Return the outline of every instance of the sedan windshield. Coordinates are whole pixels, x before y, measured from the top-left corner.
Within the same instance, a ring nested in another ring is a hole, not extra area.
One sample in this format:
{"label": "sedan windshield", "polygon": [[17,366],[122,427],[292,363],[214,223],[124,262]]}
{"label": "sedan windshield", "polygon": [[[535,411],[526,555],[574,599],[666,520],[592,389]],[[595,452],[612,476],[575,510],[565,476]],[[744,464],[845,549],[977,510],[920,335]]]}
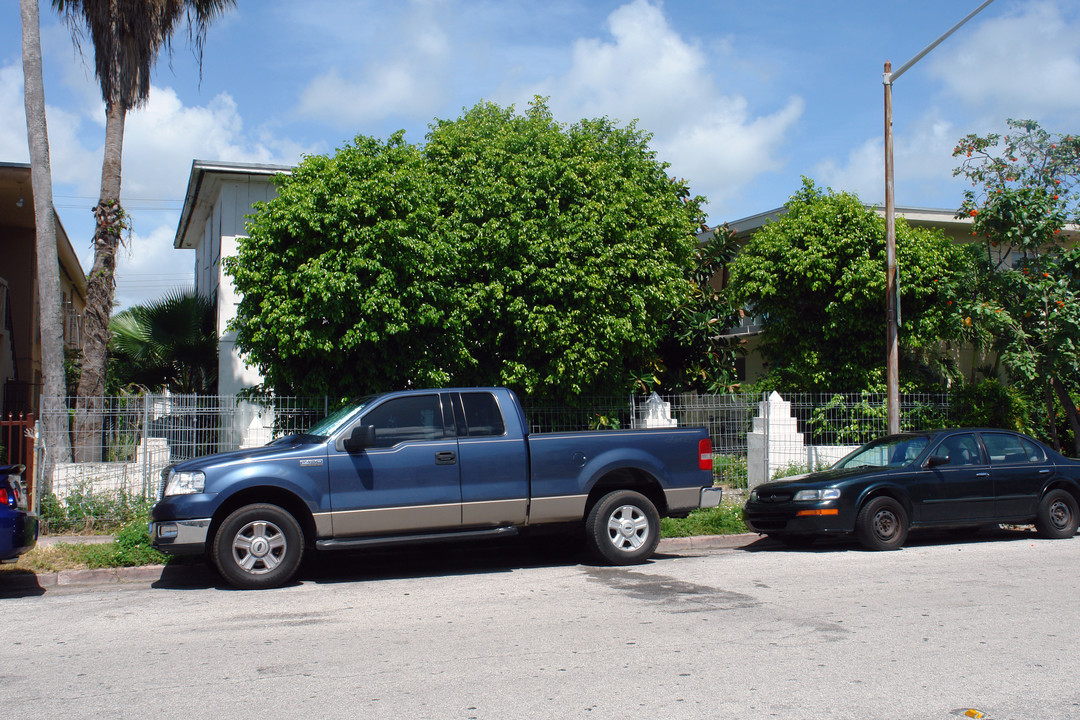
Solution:
{"label": "sedan windshield", "polygon": [[873,441],[859,448],[836,463],[832,468],[841,469],[852,469],[860,467],[903,467],[916,460],[929,443],[929,436],[921,435],[904,435],[902,436],[892,436]]}

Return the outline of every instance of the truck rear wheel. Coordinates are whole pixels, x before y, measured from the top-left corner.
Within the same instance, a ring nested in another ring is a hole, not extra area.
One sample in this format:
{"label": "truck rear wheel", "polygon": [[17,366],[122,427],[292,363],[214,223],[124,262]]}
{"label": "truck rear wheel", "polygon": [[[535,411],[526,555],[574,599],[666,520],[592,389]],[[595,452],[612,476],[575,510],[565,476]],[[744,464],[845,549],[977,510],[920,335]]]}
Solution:
{"label": "truck rear wheel", "polygon": [[586,535],[589,548],[599,559],[615,565],[629,565],[643,562],[653,554],[660,539],[660,519],[658,511],[649,499],[637,492],[626,490],[618,490],[606,494],[593,506],[586,519]]}
{"label": "truck rear wheel", "polygon": [[239,508],[228,516],[220,526],[214,538],[212,558],[221,575],[232,585],[246,589],[255,589],[277,587],[289,581],[298,568],[303,552],[304,537],[299,524],[291,514],[276,505],[266,504],[253,504]]}

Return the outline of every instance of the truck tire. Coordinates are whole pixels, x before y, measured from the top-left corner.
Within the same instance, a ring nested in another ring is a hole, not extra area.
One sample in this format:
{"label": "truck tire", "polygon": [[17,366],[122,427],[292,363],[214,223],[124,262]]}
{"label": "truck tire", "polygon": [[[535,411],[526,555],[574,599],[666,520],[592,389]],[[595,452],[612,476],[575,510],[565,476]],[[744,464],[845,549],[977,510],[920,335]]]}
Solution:
{"label": "truck tire", "polygon": [[243,589],[256,589],[278,587],[289,581],[298,569],[304,548],[303,532],[295,518],[281,507],[269,504],[252,504],[240,508],[229,515],[219,527],[215,535],[211,554],[218,571],[230,584]]}
{"label": "truck tire", "polygon": [[637,492],[626,490],[617,490],[604,495],[593,507],[587,516],[585,525],[587,544],[591,552],[601,560],[614,565],[628,565],[644,562],[654,553],[660,539],[660,519],[658,511],[649,499]]}

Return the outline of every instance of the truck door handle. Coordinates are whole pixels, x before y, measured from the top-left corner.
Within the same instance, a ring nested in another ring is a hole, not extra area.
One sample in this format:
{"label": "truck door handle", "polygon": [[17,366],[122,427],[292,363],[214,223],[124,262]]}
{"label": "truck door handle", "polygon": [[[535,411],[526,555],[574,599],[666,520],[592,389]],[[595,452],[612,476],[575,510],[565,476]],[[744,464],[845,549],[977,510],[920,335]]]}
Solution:
{"label": "truck door handle", "polygon": [[441,451],[435,453],[436,465],[453,465],[456,461],[456,453],[452,451]]}

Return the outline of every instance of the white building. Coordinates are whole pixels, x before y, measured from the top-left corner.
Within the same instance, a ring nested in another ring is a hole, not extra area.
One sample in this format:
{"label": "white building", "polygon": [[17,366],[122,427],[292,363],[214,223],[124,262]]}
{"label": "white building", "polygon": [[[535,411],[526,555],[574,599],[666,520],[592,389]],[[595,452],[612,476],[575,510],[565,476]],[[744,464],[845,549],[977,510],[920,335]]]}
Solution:
{"label": "white building", "polygon": [[239,298],[229,277],[223,271],[222,258],[236,254],[238,238],[246,235],[246,218],[252,211],[253,202],[271,200],[277,194],[271,179],[274,175],[291,173],[291,166],[203,161],[195,160],[192,164],[185,200],[174,242],[174,248],[196,250],[194,286],[197,293],[214,301],[217,311],[219,395],[235,395],[245,388],[259,384],[263,380],[258,371],[245,363],[235,348],[235,332],[227,331],[228,323],[235,317]]}

